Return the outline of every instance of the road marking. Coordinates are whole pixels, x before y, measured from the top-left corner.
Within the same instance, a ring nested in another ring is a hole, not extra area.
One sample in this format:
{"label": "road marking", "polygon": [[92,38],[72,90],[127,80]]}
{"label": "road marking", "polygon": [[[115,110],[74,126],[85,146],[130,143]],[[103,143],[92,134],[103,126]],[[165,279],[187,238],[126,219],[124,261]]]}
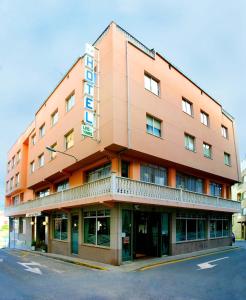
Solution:
{"label": "road marking", "polygon": [[42,275],[42,274],[41,270],[37,267],[32,268],[31,266],[41,266],[40,264],[35,262],[26,263],[16,262],[19,264],[25,267],[25,269],[23,270],[37,274]]}
{"label": "road marking", "polygon": [[224,250],[220,251],[217,251],[209,253],[203,254],[198,255],[185,258],[172,260],[164,261],[147,265],[140,268],[135,271],[144,271],[158,267],[164,266],[167,265],[174,264],[191,260],[198,259],[202,257],[205,257],[214,255],[222,253],[229,252],[242,249],[242,247],[234,247],[231,249]]}
{"label": "road marking", "polygon": [[228,257],[223,257],[218,259],[217,259],[202,263],[197,265],[197,266],[200,268],[196,270],[210,269],[213,268],[218,264],[211,264],[211,263],[222,260],[230,258]]}

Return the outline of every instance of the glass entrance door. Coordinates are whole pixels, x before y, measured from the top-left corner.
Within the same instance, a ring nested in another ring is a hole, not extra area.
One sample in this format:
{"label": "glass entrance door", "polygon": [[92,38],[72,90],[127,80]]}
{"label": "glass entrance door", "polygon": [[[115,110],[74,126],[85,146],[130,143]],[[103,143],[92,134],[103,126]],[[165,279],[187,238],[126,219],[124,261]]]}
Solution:
{"label": "glass entrance door", "polygon": [[71,250],[73,254],[78,254],[78,215],[74,215],[73,217],[72,215],[72,222],[71,226],[72,224],[71,237]]}
{"label": "glass entrance door", "polygon": [[168,213],[162,213],[161,216],[161,255],[168,255],[169,253],[169,217]]}
{"label": "glass entrance door", "polygon": [[122,261],[125,261],[132,260],[132,241],[131,243],[132,237],[132,211],[130,210],[123,209],[122,212]]}

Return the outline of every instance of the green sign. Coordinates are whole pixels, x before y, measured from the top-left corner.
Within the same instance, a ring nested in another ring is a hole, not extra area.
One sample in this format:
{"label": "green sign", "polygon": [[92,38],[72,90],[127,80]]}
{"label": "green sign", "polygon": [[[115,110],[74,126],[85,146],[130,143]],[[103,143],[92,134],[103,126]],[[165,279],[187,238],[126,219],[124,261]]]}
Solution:
{"label": "green sign", "polygon": [[88,125],[82,125],[82,135],[87,136],[93,138],[93,127]]}

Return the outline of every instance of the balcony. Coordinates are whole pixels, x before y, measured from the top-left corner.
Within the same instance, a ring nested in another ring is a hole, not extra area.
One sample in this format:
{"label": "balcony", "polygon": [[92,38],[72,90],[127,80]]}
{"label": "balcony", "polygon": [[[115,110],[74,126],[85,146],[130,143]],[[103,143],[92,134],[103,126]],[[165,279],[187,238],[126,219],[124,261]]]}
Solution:
{"label": "balcony", "polygon": [[63,208],[95,203],[118,202],[162,205],[172,207],[195,208],[195,209],[219,211],[230,212],[240,212],[241,208],[239,202],[188,191],[177,188],[173,188],[129,179],[115,176],[113,173],[110,177],[105,178],[57,193],[23,203],[18,205],[4,208],[6,216],[23,215],[27,213],[33,213],[51,210],[54,209]]}

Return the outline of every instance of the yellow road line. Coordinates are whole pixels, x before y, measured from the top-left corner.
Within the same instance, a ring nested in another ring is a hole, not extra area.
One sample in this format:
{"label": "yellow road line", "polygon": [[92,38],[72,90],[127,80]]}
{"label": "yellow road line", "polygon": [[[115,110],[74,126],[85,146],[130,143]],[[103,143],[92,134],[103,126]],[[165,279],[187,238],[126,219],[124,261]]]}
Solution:
{"label": "yellow road line", "polygon": [[143,271],[151,269],[162,266],[166,265],[173,264],[180,262],[191,260],[207,256],[209,256],[222,253],[228,252],[236,250],[243,249],[239,247],[234,247],[236,248],[226,250],[218,251],[206,254],[199,255],[176,260],[163,262],[156,263],[139,268],[137,271]]}

